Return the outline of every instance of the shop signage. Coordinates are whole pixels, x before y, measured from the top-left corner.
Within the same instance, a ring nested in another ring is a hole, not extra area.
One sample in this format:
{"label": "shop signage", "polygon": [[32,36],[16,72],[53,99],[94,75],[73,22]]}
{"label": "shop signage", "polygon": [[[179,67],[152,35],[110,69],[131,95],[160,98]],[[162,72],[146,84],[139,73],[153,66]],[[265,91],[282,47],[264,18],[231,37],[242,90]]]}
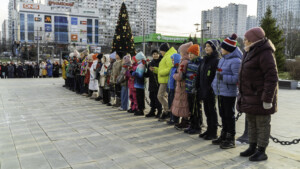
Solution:
{"label": "shop signage", "polygon": [[71,25],[78,25],[78,18],[71,18]]}
{"label": "shop signage", "polygon": [[23,4],[23,8],[26,9],[40,10],[39,9],[39,5],[37,4]]}
{"label": "shop signage", "polygon": [[45,23],[51,23],[52,21],[52,20],[51,16],[49,16],[45,15]]}
{"label": "shop signage", "polygon": [[41,22],[42,20],[42,18],[38,17],[36,17],[34,18],[35,22]]}
{"label": "shop signage", "polygon": [[87,21],[80,21],[80,24],[83,25],[87,25]]}
{"label": "shop signage", "polygon": [[45,24],[45,32],[52,32],[52,25],[50,24]]}
{"label": "shop signage", "polygon": [[78,40],[78,35],[76,34],[71,34],[71,41],[73,42],[77,42]]}
{"label": "shop signage", "polygon": [[67,6],[71,7],[74,6],[74,2],[69,3],[65,2],[60,2],[48,1],[48,5],[50,6],[54,5],[59,6]]}

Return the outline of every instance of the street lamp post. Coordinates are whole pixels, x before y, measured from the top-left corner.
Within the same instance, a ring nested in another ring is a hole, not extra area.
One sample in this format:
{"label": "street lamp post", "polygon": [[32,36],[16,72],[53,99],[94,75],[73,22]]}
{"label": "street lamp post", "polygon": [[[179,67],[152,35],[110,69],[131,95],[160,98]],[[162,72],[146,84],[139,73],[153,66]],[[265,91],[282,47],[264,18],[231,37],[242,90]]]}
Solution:
{"label": "street lamp post", "polygon": [[[201,32],[201,45],[203,49],[203,47],[204,41],[203,43],[204,37],[202,36],[204,36],[203,32],[205,31],[209,31],[210,29],[211,22],[209,21],[204,22],[206,23],[206,25],[207,29],[200,29],[199,31],[199,28],[200,24],[198,23],[194,24],[196,27],[196,32]],[[202,51],[203,53],[203,50]]]}

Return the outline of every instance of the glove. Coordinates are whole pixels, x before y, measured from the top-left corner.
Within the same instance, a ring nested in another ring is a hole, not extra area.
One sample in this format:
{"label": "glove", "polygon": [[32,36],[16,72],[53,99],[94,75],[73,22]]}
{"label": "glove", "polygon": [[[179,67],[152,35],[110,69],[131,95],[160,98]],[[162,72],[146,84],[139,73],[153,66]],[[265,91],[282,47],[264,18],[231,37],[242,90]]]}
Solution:
{"label": "glove", "polygon": [[217,72],[217,79],[219,80],[223,80],[223,75],[221,74],[219,73],[221,72]]}
{"label": "glove", "polygon": [[272,103],[269,103],[263,102],[263,108],[266,109],[271,109],[273,107]]}

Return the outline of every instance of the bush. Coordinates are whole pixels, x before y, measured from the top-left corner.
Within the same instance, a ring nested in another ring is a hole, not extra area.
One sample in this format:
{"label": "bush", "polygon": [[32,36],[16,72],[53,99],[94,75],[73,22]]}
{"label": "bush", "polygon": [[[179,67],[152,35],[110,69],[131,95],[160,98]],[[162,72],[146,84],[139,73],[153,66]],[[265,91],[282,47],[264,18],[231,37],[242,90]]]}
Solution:
{"label": "bush", "polygon": [[296,59],[292,61],[286,62],[286,66],[292,79],[296,80],[300,80],[300,58],[296,58]]}

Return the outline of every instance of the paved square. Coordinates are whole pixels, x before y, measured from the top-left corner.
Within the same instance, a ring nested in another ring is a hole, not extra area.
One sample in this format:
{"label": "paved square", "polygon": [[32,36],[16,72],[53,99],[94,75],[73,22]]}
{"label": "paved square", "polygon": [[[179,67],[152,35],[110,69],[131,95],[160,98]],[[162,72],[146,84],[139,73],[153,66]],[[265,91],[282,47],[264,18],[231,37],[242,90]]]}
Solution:
{"label": "paved square", "polygon": [[[207,141],[199,139],[197,135],[189,136],[153,118],[136,117],[130,114],[108,107],[88,98],[78,95],[62,87],[63,79],[0,79],[0,169],[52,169],[95,169],[99,168],[108,169],[126,168],[131,169],[155,168],[159,169],[176,168],[198,169],[203,168],[276,168],[291,169],[300,168],[300,145],[282,146],[271,141],[267,151],[269,157],[268,161],[257,163],[249,162],[247,158],[240,157],[239,152],[247,148],[247,145],[237,145],[236,149],[222,150]],[[279,112],[272,116],[272,135],[283,140],[291,140],[300,137],[300,90],[279,90]],[[244,123],[244,114],[237,123],[237,137],[242,134]]]}

